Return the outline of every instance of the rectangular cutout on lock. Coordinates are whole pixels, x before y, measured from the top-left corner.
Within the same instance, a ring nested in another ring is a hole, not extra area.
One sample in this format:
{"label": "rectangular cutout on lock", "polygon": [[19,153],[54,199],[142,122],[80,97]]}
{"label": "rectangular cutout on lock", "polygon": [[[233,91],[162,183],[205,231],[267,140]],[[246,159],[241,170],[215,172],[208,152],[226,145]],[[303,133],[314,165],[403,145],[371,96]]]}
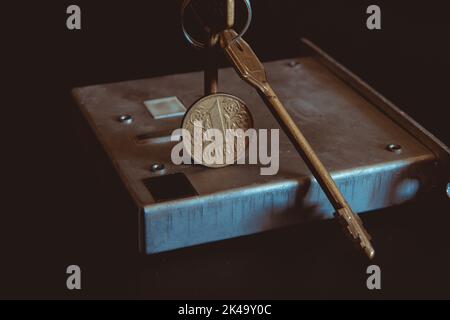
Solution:
{"label": "rectangular cutout on lock", "polygon": [[177,142],[181,141],[181,134],[175,135],[174,132],[176,129],[167,130],[163,130],[152,132],[150,132],[138,135],[135,139],[136,143],[140,144],[155,143],[155,144],[162,143],[166,143]]}
{"label": "rectangular cutout on lock", "polygon": [[152,177],[144,180],[143,182],[149,191],[156,202],[161,202],[196,196],[199,195],[189,180],[184,173],[176,173],[165,175]]}

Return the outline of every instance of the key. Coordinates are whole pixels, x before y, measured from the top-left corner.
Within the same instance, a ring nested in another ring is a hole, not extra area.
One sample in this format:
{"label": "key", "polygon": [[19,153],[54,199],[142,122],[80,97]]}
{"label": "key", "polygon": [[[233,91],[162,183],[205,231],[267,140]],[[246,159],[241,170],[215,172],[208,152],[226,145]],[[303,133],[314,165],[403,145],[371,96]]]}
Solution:
{"label": "key", "polygon": [[[244,132],[253,127],[253,121],[252,116],[244,101],[232,95],[223,93],[218,93],[218,68],[216,59],[219,36],[215,29],[211,27],[203,26],[207,34],[204,44],[205,59],[206,63],[204,73],[204,97],[196,101],[189,108],[182,122],[182,128],[188,132],[191,138],[187,139],[182,139],[185,145],[185,149],[196,163],[212,168],[218,168],[227,166],[232,164],[245,155],[242,151],[246,149],[247,145],[239,151],[237,145],[232,149],[228,148],[227,143],[224,143],[222,150],[216,150],[213,157],[203,153],[203,149],[196,153],[195,150],[195,144],[202,146],[208,145],[211,142],[206,138],[205,131],[211,129],[215,129],[225,137],[227,130],[238,128]],[[234,17],[235,13],[234,0],[227,0],[227,15],[226,26],[231,29],[234,25]],[[190,2],[185,0],[183,6],[187,6]],[[196,136],[195,131],[200,131],[200,134]],[[223,159],[217,161],[215,156]],[[244,144],[248,144],[247,139]]]}
{"label": "key", "polygon": [[226,55],[234,67],[241,78],[256,89],[265,102],[268,107],[288,136],[307,165],[336,211],[335,216],[341,221],[351,237],[356,240],[370,260],[374,257],[375,252],[370,241],[371,237],[364,228],[362,221],[352,210],[329,173],[316,154],[307,140],[302,133],[285,108],[268,82],[265,68],[251,48],[242,38],[238,38],[236,31],[229,29],[220,33],[220,44]]}

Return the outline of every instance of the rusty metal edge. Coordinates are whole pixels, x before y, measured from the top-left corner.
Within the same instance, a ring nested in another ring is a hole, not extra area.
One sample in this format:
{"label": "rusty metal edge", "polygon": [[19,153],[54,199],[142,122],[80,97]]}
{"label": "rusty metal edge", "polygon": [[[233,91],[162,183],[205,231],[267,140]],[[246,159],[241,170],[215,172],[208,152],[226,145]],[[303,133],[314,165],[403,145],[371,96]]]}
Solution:
{"label": "rusty metal edge", "polygon": [[444,186],[448,183],[448,179],[450,175],[450,150],[447,146],[431,133],[419,124],[412,118],[399,108],[393,103],[378,92],[359,77],[346,68],[308,39],[301,38],[302,49],[306,49],[309,54],[323,65],[335,75],[355,90],[362,96],[371,103],[379,110],[395,122],[434,154],[436,158],[436,164],[445,174],[441,175],[442,181],[437,181],[436,184]]}

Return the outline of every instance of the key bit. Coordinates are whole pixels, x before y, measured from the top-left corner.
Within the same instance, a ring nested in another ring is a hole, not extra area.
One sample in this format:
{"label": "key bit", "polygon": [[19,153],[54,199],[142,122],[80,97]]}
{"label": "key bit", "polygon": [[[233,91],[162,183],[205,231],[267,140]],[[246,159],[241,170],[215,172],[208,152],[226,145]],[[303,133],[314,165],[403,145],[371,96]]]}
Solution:
{"label": "key bit", "polygon": [[354,241],[358,242],[361,247],[369,258],[370,259],[374,258],[375,254],[374,249],[370,243],[371,237],[364,228],[361,220],[358,215],[354,214],[352,210],[348,207],[346,208],[338,209],[336,216],[344,225],[347,229],[348,232]]}
{"label": "key bit", "polygon": [[237,34],[233,29],[223,31],[220,35],[220,43],[226,55],[242,79],[248,83],[256,89],[266,103],[270,110],[286,133],[309,168],[336,211],[336,217],[344,224],[347,231],[352,238],[357,241],[370,260],[374,257],[375,252],[370,242],[371,237],[366,231],[360,218],[352,210],[346,201],[330,174],[324,166],[310,145],[269,84],[264,66],[249,45],[241,38],[237,38]]}

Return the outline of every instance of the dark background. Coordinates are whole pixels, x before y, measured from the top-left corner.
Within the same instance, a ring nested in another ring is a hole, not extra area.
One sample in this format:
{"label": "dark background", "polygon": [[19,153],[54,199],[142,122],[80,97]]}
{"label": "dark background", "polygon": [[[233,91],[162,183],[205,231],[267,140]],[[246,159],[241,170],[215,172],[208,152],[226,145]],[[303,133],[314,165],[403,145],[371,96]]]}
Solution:
{"label": "dark background", "polygon": [[[373,236],[378,255],[375,262],[382,267],[382,291],[369,292],[365,286],[367,261],[352,250],[338,227],[331,220],[149,257],[138,257],[136,250],[136,216],[116,179],[101,161],[102,154],[80,152],[87,142],[74,133],[83,123],[71,101],[70,89],[74,87],[198,70],[202,68],[202,54],[186,45],[179,24],[179,1],[81,1],[77,0],[8,5],[2,12],[3,31],[4,93],[8,98],[3,112],[16,111],[18,116],[3,121],[4,153],[11,162],[4,166],[4,207],[2,211],[2,248],[0,297],[9,298],[400,298],[450,298],[450,277],[449,238],[450,206],[443,193],[414,203],[367,214],[363,220]],[[298,56],[301,36],[310,39],[396,104],[444,142],[449,145],[448,110],[448,75],[450,71],[450,22],[446,1],[419,1],[253,0],[254,20],[245,38],[264,61]],[[83,291],[74,293],[65,288],[65,268],[71,264],[81,265],[83,273]],[[78,4],[82,10],[82,31],[68,31],[65,26],[66,9],[69,4]],[[382,30],[370,31],[365,27],[366,9],[369,4],[379,4],[382,10]]]}

